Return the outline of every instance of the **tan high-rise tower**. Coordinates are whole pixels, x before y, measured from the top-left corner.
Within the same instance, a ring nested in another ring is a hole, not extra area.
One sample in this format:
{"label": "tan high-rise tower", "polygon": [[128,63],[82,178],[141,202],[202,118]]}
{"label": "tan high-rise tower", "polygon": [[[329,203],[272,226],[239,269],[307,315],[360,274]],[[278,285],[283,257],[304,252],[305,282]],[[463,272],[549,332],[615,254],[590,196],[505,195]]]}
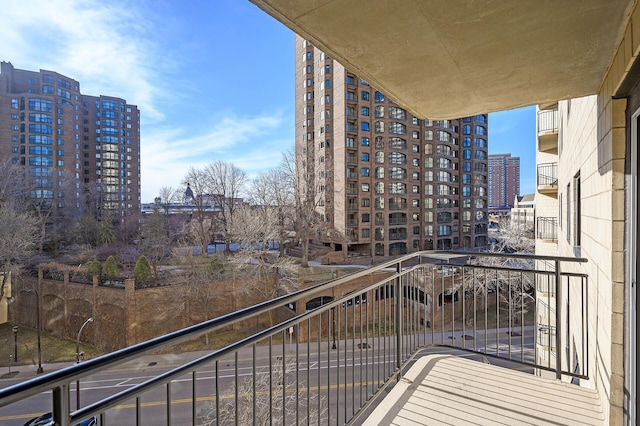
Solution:
{"label": "tan high-rise tower", "polygon": [[99,216],[109,211],[114,222],[125,223],[130,216],[137,218],[140,211],[140,113],[137,106],[128,104],[125,100],[109,96],[89,96],[81,94],[78,81],[52,71],[31,71],[16,69],[10,62],[2,62],[0,70],[0,157],[24,168],[29,184],[30,197],[41,199],[40,206],[49,209],[93,209]]}
{"label": "tan high-rise tower", "polygon": [[394,255],[429,249],[450,249],[484,247],[487,243],[488,115],[436,121],[418,119],[377,90],[300,37],[296,35],[296,155],[309,165],[308,179],[299,180],[306,190],[317,193],[316,210],[324,220],[324,229],[332,230],[321,234],[320,240],[325,243],[347,243],[349,251],[378,256]]}

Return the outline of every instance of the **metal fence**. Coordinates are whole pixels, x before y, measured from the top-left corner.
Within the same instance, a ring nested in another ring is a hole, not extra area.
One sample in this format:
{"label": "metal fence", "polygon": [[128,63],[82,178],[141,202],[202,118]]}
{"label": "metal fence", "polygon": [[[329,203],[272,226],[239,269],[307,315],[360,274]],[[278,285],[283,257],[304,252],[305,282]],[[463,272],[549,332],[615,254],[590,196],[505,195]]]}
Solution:
{"label": "metal fence", "polygon": [[[54,421],[59,425],[73,424],[96,415],[102,424],[148,424],[152,423],[221,425],[244,424],[344,424],[356,421],[384,390],[400,378],[410,362],[425,348],[432,346],[446,347],[509,360],[533,368],[581,378],[588,376],[586,322],[587,279],[586,275],[562,273],[561,264],[587,261],[583,259],[520,255],[465,253],[468,262],[457,265],[422,264],[422,256],[434,252],[421,252],[339,278],[162,336],[155,339],[0,390],[0,408],[51,390]],[[209,353],[112,395],[73,410],[69,394],[76,381],[176,344],[254,317],[294,303],[298,306],[298,315],[224,348]],[[584,368],[580,374],[573,372],[559,348],[569,348],[569,334],[574,341],[583,342],[574,349]],[[539,301],[536,290],[538,280],[554,281],[553,294],[545,293]],[[581,310],[580,330],[569,329],[569,312],[563,306],[570,306],[573,315]],[[547,340],[537,342],[545,328],[554,329],[553,345]],[[537,259],[554,265],[553,270],[535,270]],[[146,403],[149,394],[162,401],[152,404]],[[124,421],[122,409],[126,406],[132,414]],[[554,356],[538,356],[541,350],[552,351]],[[541,311],[542,302],[555,308]],[[540,361],[553,358],[554,364]]]}
{"label": "metal fence", "polygon": [[558,178],[557,163],[545,163],[537,166],[537,186],[558,186]]}
{"label": "metal fence", "polygon": [[557,241],[557,234],[558,222],[557,218],[553,217],[538,217],[536,227],[536,238],[540,239],[553,241]]}

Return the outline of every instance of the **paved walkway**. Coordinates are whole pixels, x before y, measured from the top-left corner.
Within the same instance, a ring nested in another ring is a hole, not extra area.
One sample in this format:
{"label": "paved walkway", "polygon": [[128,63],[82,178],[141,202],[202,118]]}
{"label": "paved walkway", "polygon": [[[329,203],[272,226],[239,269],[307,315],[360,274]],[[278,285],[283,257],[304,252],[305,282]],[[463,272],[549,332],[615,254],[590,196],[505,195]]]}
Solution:
{"label": "paved walkway", "polygon": [[405,376],[380,403],[363,424],[367,426],[380,425],[528,425],[604,425],[602,407],[595,390],[500,367],[449,355],[429,355],[418,359]]}

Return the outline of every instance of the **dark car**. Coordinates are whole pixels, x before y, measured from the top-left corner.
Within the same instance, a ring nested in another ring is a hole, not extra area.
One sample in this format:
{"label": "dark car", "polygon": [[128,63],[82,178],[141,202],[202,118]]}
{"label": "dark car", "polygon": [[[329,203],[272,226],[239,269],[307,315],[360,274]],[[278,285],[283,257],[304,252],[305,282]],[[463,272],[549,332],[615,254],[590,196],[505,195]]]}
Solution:
{"label": "dark car", "polygon": [[[24,426],[53,426],[54,424],[52,418],[52,413],[47,413],[35,418],[28,421]],[[94,417],[92,417],[77,424],[80,426],[97,426],[97,419]]]}

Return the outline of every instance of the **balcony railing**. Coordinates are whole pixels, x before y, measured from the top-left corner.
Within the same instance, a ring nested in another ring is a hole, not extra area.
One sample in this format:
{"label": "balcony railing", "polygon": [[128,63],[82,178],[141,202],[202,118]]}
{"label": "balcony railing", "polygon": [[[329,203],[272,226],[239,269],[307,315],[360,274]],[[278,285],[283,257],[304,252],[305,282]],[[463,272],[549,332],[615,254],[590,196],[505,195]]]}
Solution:
{"label": "balcony railing", "polygon": [[[425,347],[436,346],[480,354],[485,357],[504,359],[531,368],[555,372],[557,378],[570,377],[589,378],[589,363],[586,309],[589,289],[587,275],[562,272],[561,265],[586,259],[523,255],[485,254],[474,252],[442,252],[467,257],[467,263],[454,266],[422,263],[435,252],[420,252],[283,296],[93,359],[0,390],[0,408],[15,404],[30,404],[34,395],[50,398],[54,424],[64,426],[95,416],[100,416],[100,425],[119,424],[128,412],[130,424],[313,424],[349,423],[359,419],[386,389],[401,378],[407,367]],[[71,409],[70,392],[75,382],[141,357],[234,325],[253,324],[259,315],[272,317],[272,326],[226,347],[212,351],[176,367],[150,378],[144,378],[129,387],[92,400],[88,405]],[[544,323],[537,323],[535,282],[538,277],[554,280],[557,285],[555,317]],[[540,342],[559,349],[547,363],[539,363],[536,356],[536,330],[555,326],[554,343]],[[573,360],[563,358],[570,346],[579,359],[582,373],[573,373]],[[295,305],[298,311],[287,319],[276,321],[281,310]],[[549,261],[555,266],[551,271],[533,269],[537,260]],[[568,336],[570,322],[572,334],[581,337],[575,341]],[[582,319],[576,321],[575,312],[582,312]]]}
{"label": "balcony railing", "polygon": [[558,142],[558,110],[557,109],[543,110],[538,111],[537,121],[538,129],[538,147],[540,151],[544,152],[557,150]]}
{"label": "balcony railing", "polygon": [[536,223],[536,238],[543,240],[557,241],[557,218],[553,217],[538,217]]}
{"label": "balcony railing", "polygon": [[542,193],[551,192],[557,192],[558,182],[558,174],[557,163],[547,163],[538,165],[537,170],[537,183],[538,191]]}
{"label": "balcony railing", "polygon": [[558,131],[558,109],[544,110],[540,110],[538,113],[538,133],[541,134],[541,133],[556,132]]}

